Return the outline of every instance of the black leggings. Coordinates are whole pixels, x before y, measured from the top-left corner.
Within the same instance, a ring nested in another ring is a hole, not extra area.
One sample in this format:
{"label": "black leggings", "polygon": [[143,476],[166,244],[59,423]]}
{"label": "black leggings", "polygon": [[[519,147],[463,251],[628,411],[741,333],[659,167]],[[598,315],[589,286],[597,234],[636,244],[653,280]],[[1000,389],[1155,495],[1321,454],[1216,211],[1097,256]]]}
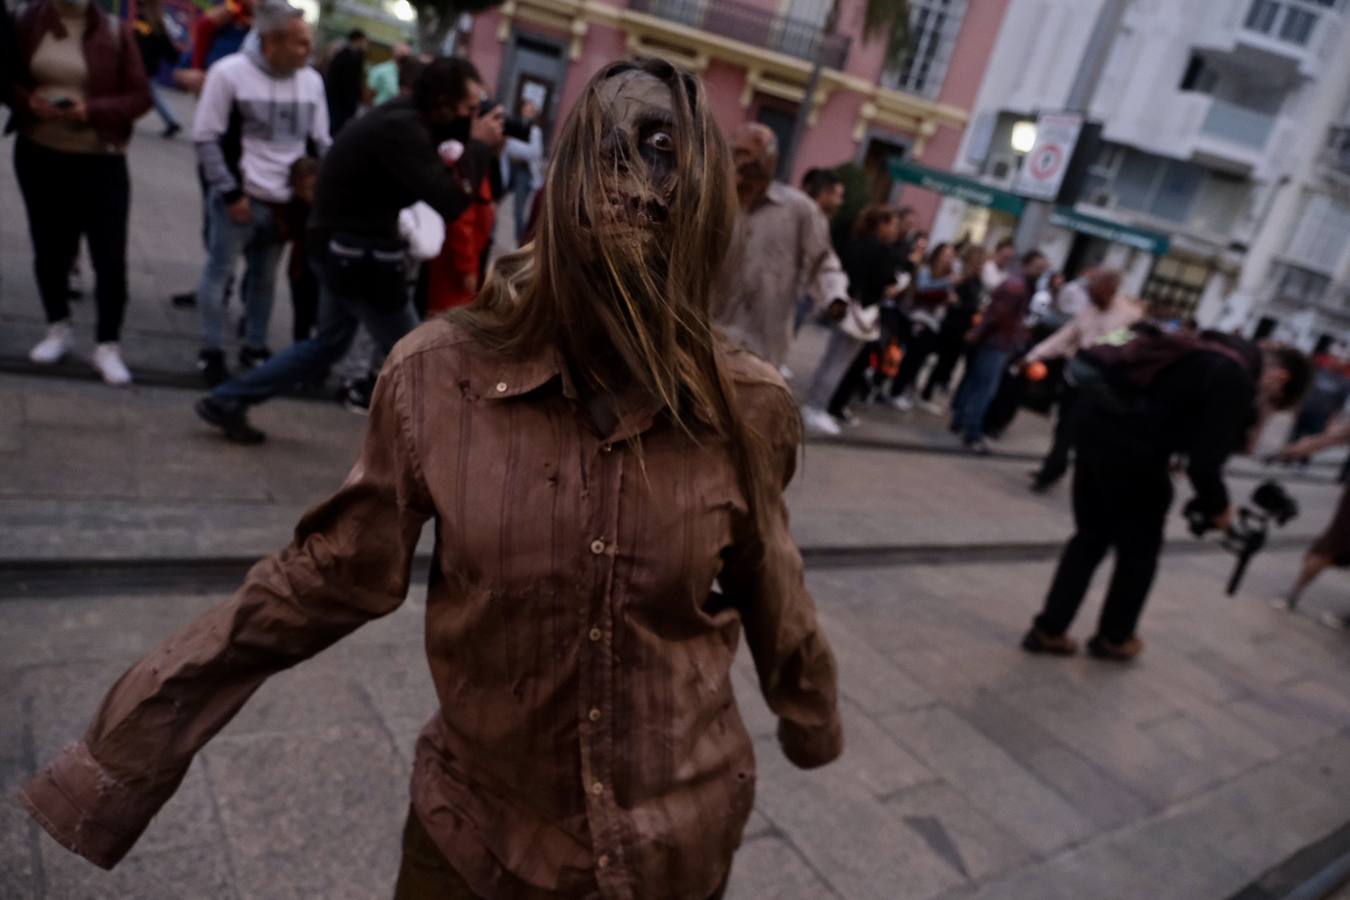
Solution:
{"label": "black leggings", "polygon": [[83,235],[87,241],[95,275],[98,319],[97,342],[118,341],[127,302],[127,273],[126,258],[130,188],[126,159],[121,153],[69,153],[53,150],[20,136],[15,143],[14,167],[27,211],[34,255],[34,268],[39,293],[49,324],[68,319],[67,280]]}

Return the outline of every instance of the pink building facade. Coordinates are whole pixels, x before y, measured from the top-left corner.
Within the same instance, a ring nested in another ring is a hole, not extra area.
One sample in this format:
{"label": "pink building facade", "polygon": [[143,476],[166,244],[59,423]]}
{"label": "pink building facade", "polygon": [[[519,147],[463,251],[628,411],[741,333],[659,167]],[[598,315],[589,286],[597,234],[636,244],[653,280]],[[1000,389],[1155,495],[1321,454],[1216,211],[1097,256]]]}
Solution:
{"label": "pink building facade", "polygon": [[492,91],[514,111],[523,99],[533,99],[545,108],[548,131],[569,112],[588,79],[607,62],[636,53],[664,56],[698,73],[706,83],[718,123],[729,132],[744,121],[761,121],[775,131],[784,145],[801,105],[815,56],[826,61],[806,129],[787,178],[795,184],[809,167],[855,162],[865,167],[874,199],[892,198],[914,206],[925,222],[935,213],[939,198],[926,192],[893,186],[886,170],[891,158],[907,158],[938,169],[950,169],[1009,0],[911,0],[913,53],[904,69],[887,68],[884,43],[862,37],[864,0],[840,0],[834,35],[824,33],[831,0],[508,0],[499,8],[477,16],[460,42]]}

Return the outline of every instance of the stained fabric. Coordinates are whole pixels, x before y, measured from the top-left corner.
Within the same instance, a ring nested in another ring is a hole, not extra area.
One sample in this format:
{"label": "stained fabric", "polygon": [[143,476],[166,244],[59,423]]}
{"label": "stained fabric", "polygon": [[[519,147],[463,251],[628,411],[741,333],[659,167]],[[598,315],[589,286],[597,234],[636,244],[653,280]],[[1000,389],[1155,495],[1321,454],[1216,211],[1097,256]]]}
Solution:
{"label": "stained fabric", "polygon": [[[398,344],[378,382],[363,451],[342,488],[303,517],[290,547],[256,565],[236,595],[171,637],[121,676],[87,733],[23,788],[22,801],[55,838],[99,865],[112,866],[126,853],[183,777],[194,753],[231,718],[266,677],[303,660],[404,601],[417,538],[428,519],[436,523],[436,545],[427,598],[425,646],[440,707],[417,740],[412,788],[414,812],[445,858],[476,894],[494,898],[680,898],[712,896],[724,879],[751,808],[755,784],[752,745],[735,704],[729,673],[741,633],[745,634],[787,758],[804,768],[829,762],[842,751],[833,658],[817,623],[779,491],[766,533],[757,533],[728,447],[710,434],[686,434],[652,406],[628,404],[611,435],[596,433],[555,351],[512,360],[483,349],[455,325],[435,319]],[[772,444],[782,486],[793,474],[801,431],[792,398],[776,371],[742,351],[718,351],[736,386],[736,409]]]}

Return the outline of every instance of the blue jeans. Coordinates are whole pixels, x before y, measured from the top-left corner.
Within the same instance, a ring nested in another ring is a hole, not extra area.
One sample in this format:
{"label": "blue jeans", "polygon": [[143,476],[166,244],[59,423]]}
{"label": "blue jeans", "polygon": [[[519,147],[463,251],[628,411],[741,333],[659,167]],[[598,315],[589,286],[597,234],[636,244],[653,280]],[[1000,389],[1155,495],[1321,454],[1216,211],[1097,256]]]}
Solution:
{"label": "blue jeans", "polygon": [[320,300],[317,332],[314,337],[300,341],[273,357],[266,363],[220,385],[211,392],[210,398],[226,405],[248,405],[260,403],[290,389],[311,376],[325,373],[347,353],[360,326],[364,325],[380,350],[387,354],[397,342],[417,325],[417,319],[410,299],[399,307],[372,303],[359,296],[335,290],[320,275]]}
{"label": "blue jeans", "polygon": [[223,346],[224,304],[226,288],[240,254],[246,258],[246,272],[241,291],[245,312],[244,344],[254,349],[266,348],[277,272],[283,248],[272,208],[260,201],[251,200],[251,222],[241,225],[230,221],[222,196],[213,192],[207,201],[207,259],[197,293],[198,304],[202,319],[204,347],[219,351]]}
{"label": "blue jeans", "polygon": [[159,87],[152,81],[150,86],[151,97],[154,108],[161,118],[166,129],[172,127],[181,127],[172,110],[162,96]]}
{"label": "blue jeans", "polygon": [[983,424],[989,407],[997,393],[1006,366],[1010,357],[1009,351],[985,345],[975,349],[969,360],[969,368],[962,382],[955,404],[954,424],[967,442],[983,438]]}

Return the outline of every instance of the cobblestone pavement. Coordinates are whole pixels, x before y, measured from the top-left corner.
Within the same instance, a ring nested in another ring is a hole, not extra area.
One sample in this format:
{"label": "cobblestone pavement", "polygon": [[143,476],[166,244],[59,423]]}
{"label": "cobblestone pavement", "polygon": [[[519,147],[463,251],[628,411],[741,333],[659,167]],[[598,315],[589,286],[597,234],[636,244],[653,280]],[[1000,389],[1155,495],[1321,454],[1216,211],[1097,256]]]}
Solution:
{"label": "cobblestone pavement", "polygon": [[[1223,898],[1350,817],[1350,640],[1315,623],[1313,613],[1350,607],[1344,573],[1329,573],[1305,601],[1309,615],[1289,616],[1268,608],[1299,562],[1291,543],[1257,559],[1238,598],[1221,596],[1231,558],[1218,552],[1168,554],[1142,628],[1149,649],[1134,667],[1027,658],[1015,644],[1044,590],[1054,563],[1017,552],[1063,540],[1070,528],[1064,489],[1039,498],[1026,491],[1027,458],[1045,447],[1045,421],[1023,415],[991,460],[959,456],[936,418],[876,411],[850,436],[910,450],[812,443],[790,492],[794,531],[805,548],[942,548],[932,564],[814,567],[807,577],[840,662],[848,750],[840,762],[811,774],[794,770],[782,759],[744,654],[732,673],[759,755],[758,801],[730,885],[735,900],[843,898]],[[107,874],[60,850],[10,801],[18,784],[83,728],[107,685],[154,642],[220,598],[214,591],[101,589],[72,566],[70,594],[26,598],[0,591],[0,898],[376,898],[390,894],[414,734],[434,708],[421,642],[422,584],[399,611],[266,685],[196,761],[180,790],[122,866]],[[141,386],[120,392],[83,380],[0,374],[0,568],[27,561],[250,558],[283,544],[299,512],[341,482],[363,422],[331,404],[279,399],[256,412],[272,439],[261,449],[229,446],[194,421],[189,390]],[[192,285],[200,261],[188,148],[143,131],[134,145],[133,305],[126,345],[133,366],[186,372],[196,351],[196,315],[169,308],[166,294]],[[41,328],[9,163],[0,163],[0,359],[20,357]],[[1296,545],[1324,527],[1339,491],[1319,467],[1290,483],[1305,509],[1284,535]],[[821,337],[808,329],[790,362],[804,381]],[[1231,485],[1242,496],[1266,470],[1244,461]],[[981,553],[993,546],[1011,548],[1009,560],[990,562]],[[286,334],[284,290],[273,333]],[[1174,548],[1196,546],[1175,527]]]}

